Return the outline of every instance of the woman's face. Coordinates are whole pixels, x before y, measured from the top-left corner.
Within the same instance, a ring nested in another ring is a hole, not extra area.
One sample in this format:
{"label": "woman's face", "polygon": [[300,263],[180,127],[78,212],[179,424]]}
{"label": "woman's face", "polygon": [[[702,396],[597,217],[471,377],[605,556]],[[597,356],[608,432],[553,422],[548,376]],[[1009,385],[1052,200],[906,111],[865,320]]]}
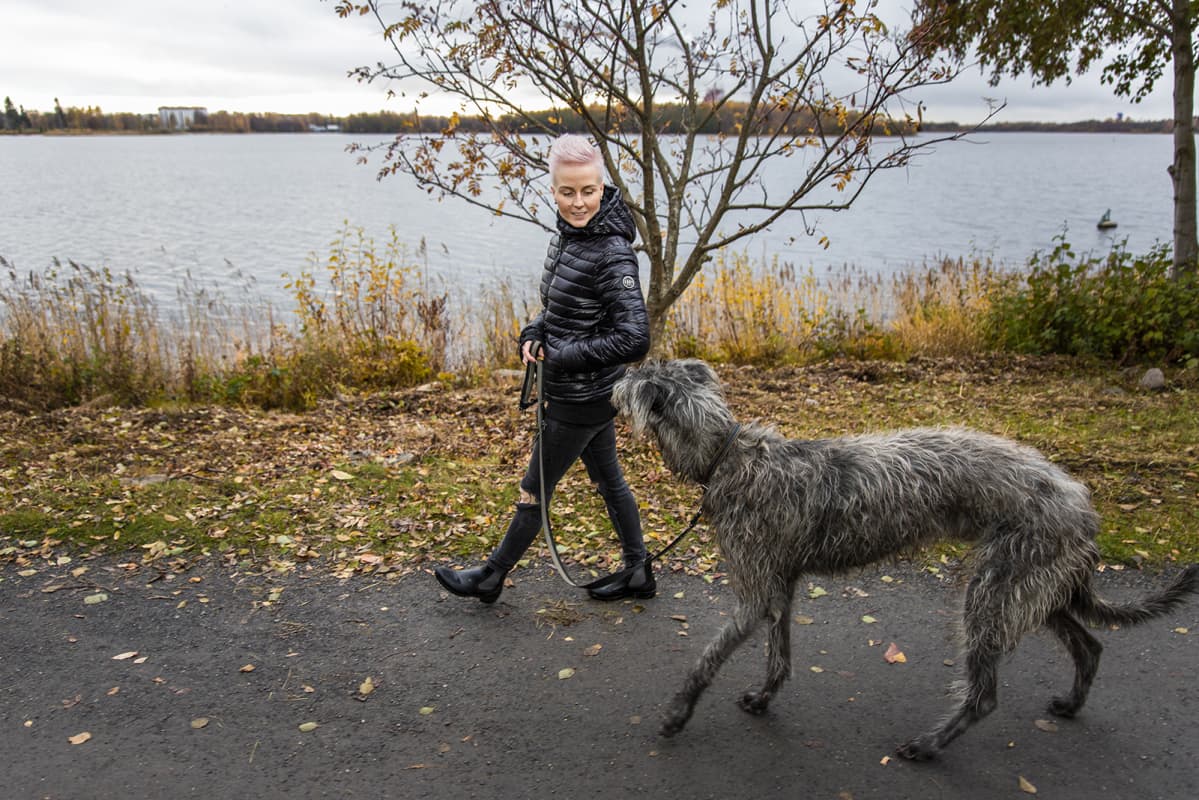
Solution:
{"label": "woman's face", "polygon": [[554,199],[561,217],[574,227],[583,228],[595,215],[599,209],[603,193],[603,183],[600,171],[595,165],[580,165],[566,164],[558,166],[552,179]]}

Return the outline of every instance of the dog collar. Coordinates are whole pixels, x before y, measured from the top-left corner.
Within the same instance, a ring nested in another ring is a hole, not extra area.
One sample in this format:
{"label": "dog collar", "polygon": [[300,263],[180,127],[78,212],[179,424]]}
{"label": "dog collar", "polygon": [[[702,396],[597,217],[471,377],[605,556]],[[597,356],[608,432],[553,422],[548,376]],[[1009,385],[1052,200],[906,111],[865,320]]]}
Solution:
{"label": "dog collar", "polygon": [[713,458],[700,482],[701,486],[706,490],[708,484],[714,473],[731,448],[732,444],[742,427],[740,423],[735,423],[723,445]]}

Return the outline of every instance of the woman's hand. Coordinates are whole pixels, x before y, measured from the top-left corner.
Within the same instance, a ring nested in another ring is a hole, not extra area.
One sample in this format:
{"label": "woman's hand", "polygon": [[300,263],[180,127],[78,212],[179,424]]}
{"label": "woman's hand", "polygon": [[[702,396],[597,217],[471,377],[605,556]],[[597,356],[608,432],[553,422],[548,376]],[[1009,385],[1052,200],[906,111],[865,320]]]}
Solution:
{"label": "woman's hand", "polygon": [[533,363],[538,360],[544,360],[544,349],[541,342],[530,340],[524,342],[522,346],[522,362],[525,364]]}

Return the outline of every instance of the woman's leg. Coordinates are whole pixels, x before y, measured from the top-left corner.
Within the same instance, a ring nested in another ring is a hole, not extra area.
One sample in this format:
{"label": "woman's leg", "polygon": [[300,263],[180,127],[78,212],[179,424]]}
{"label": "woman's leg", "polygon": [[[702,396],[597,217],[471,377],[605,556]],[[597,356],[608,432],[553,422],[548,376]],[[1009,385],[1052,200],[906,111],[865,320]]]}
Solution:
{"label": "woman's leg", "polygon": [[541,434],[535,440],[527,471],[521,481],[517,508],[504,538],[488,558],[488,563],[497,569],[506,572],[512,569],[535,539],[541,528],[539,497],[541,489],[539,454],[544,453],[544,480],[547,500],[552,497],[556,485],[586,447],[595,429],[591,427],[571,425],[546,418]]}
{"label": "woman's leg", "polygon": [[605,502],[609,517],[622,544],[622,553],[626,566],[633,566],[645,560],[647,554],[643,539],[639,510],[635,499],[625,479],[617,458],[615,431],[614,423],[610,421],[597,431],[583,450],[581,456],[591,478]]}

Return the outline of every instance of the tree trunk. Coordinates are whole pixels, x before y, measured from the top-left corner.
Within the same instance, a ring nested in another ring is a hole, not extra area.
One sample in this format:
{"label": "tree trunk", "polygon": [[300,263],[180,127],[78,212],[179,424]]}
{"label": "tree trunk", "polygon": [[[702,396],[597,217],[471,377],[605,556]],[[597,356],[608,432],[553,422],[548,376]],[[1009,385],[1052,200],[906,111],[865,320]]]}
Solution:
{"label": "tree trunk", "polygon": [[1197,233],[1196,180],[1196,150],[1194,132],[1195,61],[1191,36],[1193,24],[1190,8],[1190,0],[1173,0],[1172,29],[1172,51],[1174,74],[1174,120],[1173,129],[1174,151],[1173,162],[1169,170],[1173,182],[1174,198],[1174,250],[1171,276],[1175,278],[1185,272],[1194,272],[1199,254],[1199,239]]}

